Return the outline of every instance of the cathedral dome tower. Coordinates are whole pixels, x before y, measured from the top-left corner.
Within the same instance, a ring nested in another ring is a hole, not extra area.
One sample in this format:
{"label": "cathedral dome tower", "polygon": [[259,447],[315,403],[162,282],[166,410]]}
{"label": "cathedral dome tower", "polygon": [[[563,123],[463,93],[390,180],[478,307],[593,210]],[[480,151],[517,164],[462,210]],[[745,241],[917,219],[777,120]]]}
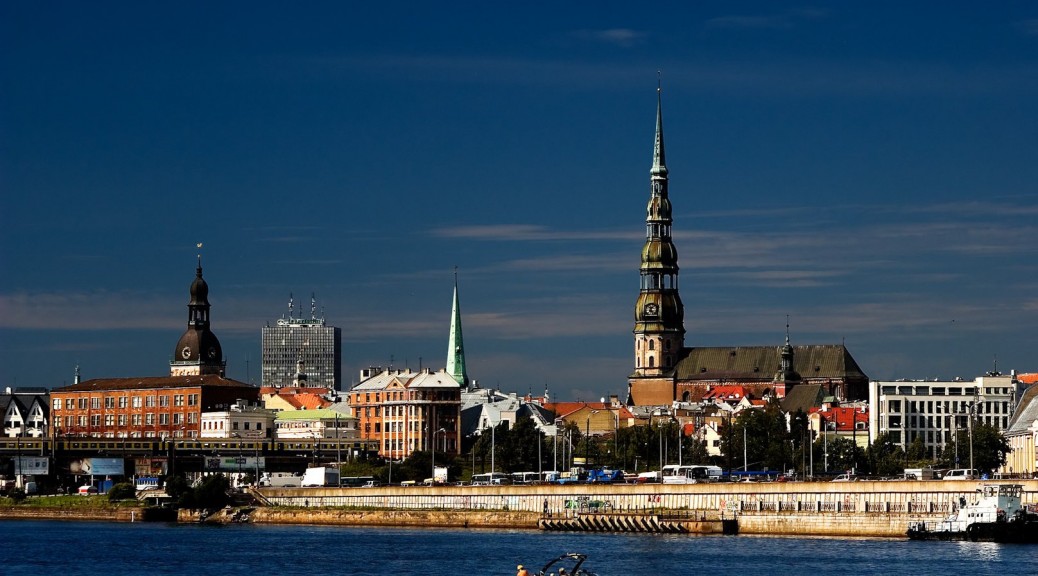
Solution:
{"label": "cathedral dome tower", "polygon": [[208,299],[208,286],[203,277],[201,262],[199,258],[196,276],[190,287],[189,316],[187,329],[177,342],[170,365],[170,376],[213,374],[224,375],[225,365],[220,342],[210,329],[210,305]]}

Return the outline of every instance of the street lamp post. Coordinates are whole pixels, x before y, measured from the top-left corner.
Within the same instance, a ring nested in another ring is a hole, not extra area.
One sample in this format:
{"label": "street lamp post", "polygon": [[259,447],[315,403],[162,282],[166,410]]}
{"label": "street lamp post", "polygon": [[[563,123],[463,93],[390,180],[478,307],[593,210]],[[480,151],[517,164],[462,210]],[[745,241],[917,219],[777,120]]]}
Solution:
{"label": "street lamp post", "polygon": [[557,475],[558,469],[558,435],[559,429],[560,419],[556,418],[554,421],[554,435],[553,458],[553,470]]}
{"label": "street lamp post", "polygon": [[969,406],[968,422],[969,440],[970,473],[972,476],[974,468],[973,447],[973,438],[972,434],[973,420],[973,416],[975,407],[975,403],[970,403]]}
{"label": "street lamp post", "polygon": [[590,466],[589,450],[590,446],[590,420],[592,415],[596,414],[599,410],[592,410],[588,415],[586,422],[585,445],[585,468],[589,468]]}
{"label": "street lamp post", "polygon": [[436,434],[442,433],[446,434],[445,428],[441,428],[433,432],[430,443],[431,451],[431,484],[436,484],[436,478],[435,471],[436,473],[435,460],[435,442]]}
{"label": "street lamp post", "polygon": [[238,475],[236,479],[236,484],[241,482],[243,460],[242,441],[242,437],[239,433],[235,432],[230,436],[238,439],[238,456],[236,460],[238,469]]}

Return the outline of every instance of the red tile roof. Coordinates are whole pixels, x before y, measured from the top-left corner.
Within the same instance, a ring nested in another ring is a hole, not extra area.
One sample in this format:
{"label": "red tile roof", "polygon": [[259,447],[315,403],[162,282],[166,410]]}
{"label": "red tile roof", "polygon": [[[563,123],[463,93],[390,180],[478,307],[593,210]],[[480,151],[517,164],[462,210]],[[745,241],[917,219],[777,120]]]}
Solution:
{"label": "red tile roof", "polygon": [[860,423],[864,422],[867,427],[869,413],[867,408],[842,407],[833,407],[826,411],[819,409],[812,409],[810,413],[818,413],[829,422],[836,422],[836,431],[851,432],[855,429],[855,423]]}

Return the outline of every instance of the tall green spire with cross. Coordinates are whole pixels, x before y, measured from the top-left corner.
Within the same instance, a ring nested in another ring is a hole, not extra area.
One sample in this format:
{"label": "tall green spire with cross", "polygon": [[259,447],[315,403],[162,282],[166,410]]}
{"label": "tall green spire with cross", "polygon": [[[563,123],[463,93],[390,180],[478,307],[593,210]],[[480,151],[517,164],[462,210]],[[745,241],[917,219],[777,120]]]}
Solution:
{"label": "tall green spire with cross", "polygon": [[447,356],[446,371],[463,387],[469,387],[469,380],[466,370],[459,297],[458,290],[457,271],[455,267],[454,287],[451,322]]}

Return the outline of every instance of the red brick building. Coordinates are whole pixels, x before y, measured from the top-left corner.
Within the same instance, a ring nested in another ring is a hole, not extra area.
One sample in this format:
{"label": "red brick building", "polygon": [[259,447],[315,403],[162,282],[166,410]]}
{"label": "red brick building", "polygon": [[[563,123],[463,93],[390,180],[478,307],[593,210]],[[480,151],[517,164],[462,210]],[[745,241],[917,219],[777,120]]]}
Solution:
{"label": "red brick building", "polygon": [[259,388],[214,374],[196,376],[94,379],[52,390],[51,399],[52,428],[55,436],[80,436],[106,438],[140,438],[199,437],[201,412],[226,410],[238,400],[258,402]]}

